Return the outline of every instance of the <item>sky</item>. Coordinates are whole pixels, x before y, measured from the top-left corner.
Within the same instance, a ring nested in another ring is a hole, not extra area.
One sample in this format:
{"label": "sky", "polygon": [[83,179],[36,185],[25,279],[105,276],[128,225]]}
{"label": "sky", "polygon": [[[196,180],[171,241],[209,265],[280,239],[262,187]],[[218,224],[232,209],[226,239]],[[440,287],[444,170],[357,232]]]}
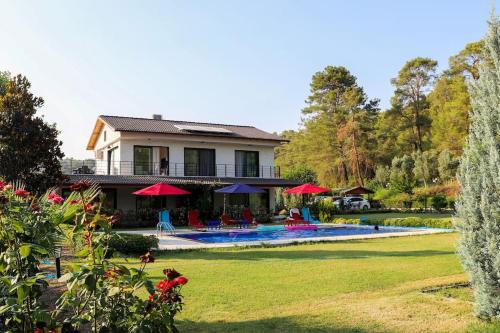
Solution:
{"label": "sky", "polygon": [[347,67],[365,90],[369,98],[380,98],[382,108],[387,107],[394,89],[390,82],[407,60],[418,56],[429,57],[438,61],[441,69],[446,69],[449,56],[457,53],[467,44],[484,36],[492,2],[488,0],[431,0],[407,1],[394,0],[320,1],[253,1],[190,1],[186,0],[168,1],[94,1],[20,1],[0,0],[0,69],[27,76],[31,82],[33,92],[45,99],[45,106],[39,111],[49,123],[56,123],[66,156],[76,158],[93,157],[85,149],[97,116],[101,114],[142,117],[160,114],[166,119],[250,125],[272,132],[299,128],[312,75],[328,65]]}

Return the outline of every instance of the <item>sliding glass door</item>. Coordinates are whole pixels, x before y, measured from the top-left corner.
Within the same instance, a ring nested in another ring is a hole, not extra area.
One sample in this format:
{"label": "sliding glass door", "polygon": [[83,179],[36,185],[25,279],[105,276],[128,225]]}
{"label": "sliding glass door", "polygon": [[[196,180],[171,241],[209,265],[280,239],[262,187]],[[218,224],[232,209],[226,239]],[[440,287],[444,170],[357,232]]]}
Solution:
{"label": "sliding glass door", "polygon": [[152,147],[142,146],[134,146],[134,175],[153,175],[153,151]]}
{"label": "sliding glass door", "polygon": [[235,177],[259,177],[259,151],[248,151],[236,150],[235,153]]}
{"label": "sliding glass door", "polygon": [[184,176],[216,176],[215,168],[215,149],[185,148],[184,153]]}

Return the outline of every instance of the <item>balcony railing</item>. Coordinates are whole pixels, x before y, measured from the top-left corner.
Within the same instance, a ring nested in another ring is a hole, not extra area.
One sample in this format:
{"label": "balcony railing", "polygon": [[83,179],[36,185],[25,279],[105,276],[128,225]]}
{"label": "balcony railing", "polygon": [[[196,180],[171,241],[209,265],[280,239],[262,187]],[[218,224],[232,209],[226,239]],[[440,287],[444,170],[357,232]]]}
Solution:
{"label": "balcony railing", "polygon": [[82,174],[113,175],[156,175],[180,177],[189,176],[230,177],[280,178],[280,171],[279,167],[273,166],[256,166],[232,164],[203,164],[167,163],[163,162],[141,163],[129,161],[118,161],[92,160],[65,160],[61,162],[64,174]]}

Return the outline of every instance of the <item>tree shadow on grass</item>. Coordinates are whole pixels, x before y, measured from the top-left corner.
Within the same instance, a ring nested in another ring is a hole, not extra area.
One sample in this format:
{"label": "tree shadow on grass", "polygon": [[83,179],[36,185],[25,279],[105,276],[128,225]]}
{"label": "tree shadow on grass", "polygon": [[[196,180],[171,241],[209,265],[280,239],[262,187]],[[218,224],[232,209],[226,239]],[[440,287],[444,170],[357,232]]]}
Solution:
{"label": "tree shadow on grass", "polygon": [[[388,257],[426,257],[444,255],[450,255],[456,253],[453,251],[429,250],[403,251],[380,251],[358,250],[310,250],[306,251],[294,250],[293,251],[281,250],[266,250],[254,250],[219,252],[198,252],[200,253],[191,252],[183,254],[170,255],[165,258],[173,258],[187,260],[251,260],[249,261],[277,259],[288,260],[321,260],[344,259],[360,259]],[[156,259],[162,259],[162,254]]]}
{"label": "tree shadow on grass", "polygon": [[[176,321],[180,332],[201,333],[226,333],[230,332],[245,333],[321,333],[363,333],[374,332],[371,330],[339,324],[334,326],[330,325],[317,326],[312,327],[306,323],[299,323],[292,317],[276,317],[267,319],[232,322],[225,322],[221,321],[213,322],[196,322],[188,320],[184,320]],[[383,332],[390,332],[385,330]]]}

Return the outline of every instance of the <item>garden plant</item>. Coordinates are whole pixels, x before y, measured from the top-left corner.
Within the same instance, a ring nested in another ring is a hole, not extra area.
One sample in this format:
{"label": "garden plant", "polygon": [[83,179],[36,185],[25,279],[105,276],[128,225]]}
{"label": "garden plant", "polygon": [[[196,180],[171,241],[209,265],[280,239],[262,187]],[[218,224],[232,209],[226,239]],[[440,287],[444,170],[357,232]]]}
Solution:
{"label": "garden plant", "polygon": [[[110,239],[118,236],[111,229],[118,221],[117,216],[108,216],[101,213],[102,196],[97,186],[84,182],[74,184],[71,188],[72,192],[66,200],[51,191],[38,198],[23,189],[13,189],[12,185],[0,181],[0,188],[0,293],[0,331],[5,332],[122,332],[177,332],[173,318],[182,308],[181,288],[188,280],[173,269],[164,269],[165,278],[155,286],[144,271],[147,264],[155,261],[150,251],[140,257],[141,264],[140,268],[130,268],[112,262],[108,256]],[[59,281],[66,283],[66,289],[57,301],[55,310],[49,311],[48,306],[39,299],[43,293],[49,291],[47,278],[39,269],[42,260],[54,256],[56,243],[64,237],[60,224],[73,222],[72,239],[83,238],[85,246],[76,254],[79,259]],[[143,288],[150,295],[146,298],[137,296]]]}

